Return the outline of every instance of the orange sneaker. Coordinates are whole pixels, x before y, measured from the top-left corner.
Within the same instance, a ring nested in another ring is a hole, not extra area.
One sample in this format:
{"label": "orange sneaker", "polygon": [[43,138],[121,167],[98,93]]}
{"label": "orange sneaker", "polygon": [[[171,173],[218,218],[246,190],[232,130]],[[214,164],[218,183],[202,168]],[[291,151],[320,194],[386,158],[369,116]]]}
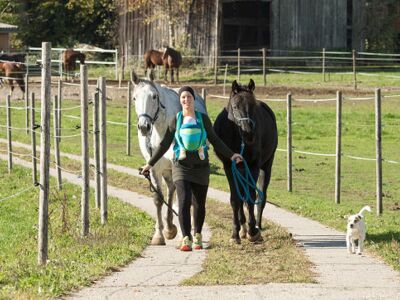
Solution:
{"label": "orange sneaker", "polygon": [[192,251],[192,242],[189,237],[190,236],[185,236],[182,241],[182,244],[180,248],[181,251]]}

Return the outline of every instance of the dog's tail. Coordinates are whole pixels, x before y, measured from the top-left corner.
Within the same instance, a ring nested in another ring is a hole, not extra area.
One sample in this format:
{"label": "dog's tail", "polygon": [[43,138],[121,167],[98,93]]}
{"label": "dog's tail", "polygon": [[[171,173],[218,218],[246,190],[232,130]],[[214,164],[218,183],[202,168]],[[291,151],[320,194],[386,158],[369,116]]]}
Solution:
{"label": "dog's tail", "polygon": [[368,206],[364,206],[360,211],[358,214],[362,216],[364,216],[363,213],[364,215],[364,211],[372,212],[371,211],[371,210],[370,206],[366,205]]}

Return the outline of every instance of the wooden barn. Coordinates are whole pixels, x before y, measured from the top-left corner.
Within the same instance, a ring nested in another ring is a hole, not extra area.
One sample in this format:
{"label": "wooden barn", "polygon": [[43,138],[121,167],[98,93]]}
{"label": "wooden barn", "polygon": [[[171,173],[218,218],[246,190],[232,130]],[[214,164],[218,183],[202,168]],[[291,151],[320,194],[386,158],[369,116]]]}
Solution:
{"label": "wooden barn", "polygon": [[10,34],[13,33],[17,32],[18,27],[13,25],[2,23],[0,23],[0,51],[8,52],[11,50],[10,39]]}
{"label": "wooden barn", "polygon": [[120,33],[120,43],[123,53],[139,55],[143,54],[145,50],[152,48],[156,49],[166,45],[174,45],[180,48],[193,49],[193,55],[203,56],[207,60],[212,60],[212,56],[216,53],[220,54],[227,50],[234,50],[238,48],[245,50],[266,48],[277,50],[320,50],[324,47],[328,50],[364,50],[367,0],[225,0],[211,1],[187,0],[187,7],[173,7],[175,1],[164,1],[158,3],[170,3],[169,7],[148,6],[134,9],[122,7]]}

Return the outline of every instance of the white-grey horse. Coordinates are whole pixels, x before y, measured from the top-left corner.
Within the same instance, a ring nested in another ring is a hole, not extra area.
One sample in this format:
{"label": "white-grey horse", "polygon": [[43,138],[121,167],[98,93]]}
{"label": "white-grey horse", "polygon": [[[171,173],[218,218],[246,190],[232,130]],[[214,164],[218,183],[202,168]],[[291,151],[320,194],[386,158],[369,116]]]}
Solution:
{"label": "white-grey horse", "polygon": [[[181,109],[181,107],[177,90],[172,89],[158,84],[148,80],[139,79],[134,72],[132,77],[133,85],[133,97],[138,120],[137,124],[140,149],[146,161],[148,161],[154,151],[159,145],[167,129],[167,126]],[[158,191],[162,192],[161,183],[162,177],[167,187],[167,203],[172,207],[175,188],[172,179],[172,164],[173,154],[171,145],[169,150],[154,166],[150,172],[151,178]],[[165,245],[165,240],[164,235],[168,239],[174,239],[177,233],[177,229],[173,222],[173,213],[171,209],[167,209],[166,222],[165,229],[162,218],[162,211],[163,201],[154,193],[154,200],[157,210],[157,216],[154,234],[151,243],[153,245]],[[206,114],[206,107],[203,99],[196,93],[195,109]]]}

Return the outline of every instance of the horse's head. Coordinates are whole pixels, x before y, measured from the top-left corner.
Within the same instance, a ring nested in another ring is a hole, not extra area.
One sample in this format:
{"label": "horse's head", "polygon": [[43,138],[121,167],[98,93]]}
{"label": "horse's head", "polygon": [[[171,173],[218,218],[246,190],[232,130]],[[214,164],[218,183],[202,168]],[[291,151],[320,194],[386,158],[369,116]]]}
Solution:
{"label": "horse's head", "polygon": [[162,59],[165,60],[170,54],[171,50],[172,49],[167,46],[165,46],[164,51],[162,53]]}
{"label": "horse's head", "polygon": [[138,129],[143,136],[147,135],[151,132],[153,124],[155,123],[159,116],[161,110],[165,108],[163,104],[160,101],[159,97],[159,93],[155,85],[151,81],[145,80],[140,80],[136,74],[132,71],[133,91],[133,97],[135,104],[135,108],[138,119],[137,125]]}
{"label": "horse's head", "polygon": [[85,61],[86,57],[84,53],[78,52],[77,56],[78,60],[79,58],[80,64],[85,64]]}
{"label": "horse's head", "polygon": [[247,86],[238,84],[235,80],[232,84],[232,88],[227,108],[228,112],[228,118],[235,123],[238,127],[245,142],[249,144],[253,143],[255,140],[255,123],[254,112],[256,104],[256,99],[253,93],[255,86],[254,82],[251,78]]}

